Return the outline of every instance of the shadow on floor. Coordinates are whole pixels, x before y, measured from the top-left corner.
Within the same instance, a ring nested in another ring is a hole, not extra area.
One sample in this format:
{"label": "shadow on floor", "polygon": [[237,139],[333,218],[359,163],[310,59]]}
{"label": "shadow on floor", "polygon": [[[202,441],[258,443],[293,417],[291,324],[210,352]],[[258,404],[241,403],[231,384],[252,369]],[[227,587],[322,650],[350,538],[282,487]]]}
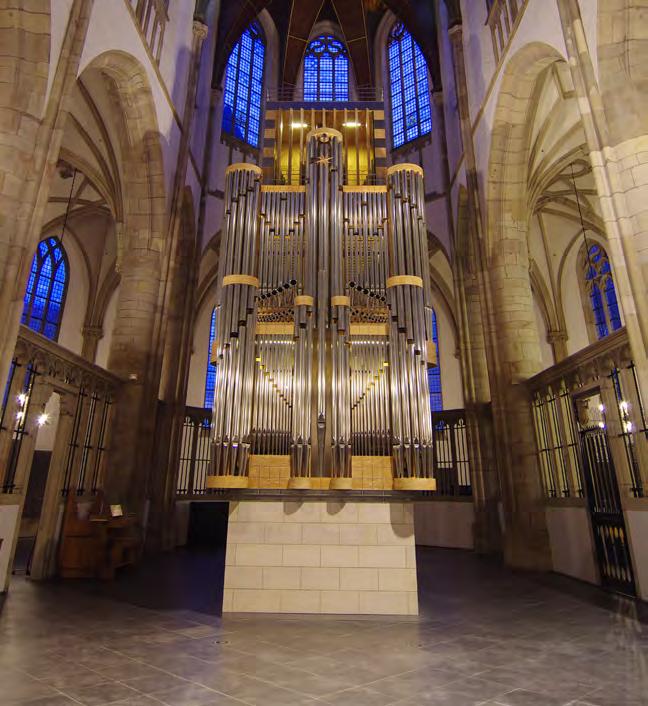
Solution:
{"label": "shadow on floor", "polygon": [[70,590],[77,590],[83,594],[106,598],[153,610],[189,610],[211,615],[220,615],[222,608],[222,594],[224,575],[224,548],[178,548],[173,552],[145,557],[139,566],[120,569],[113,581],[101,581],[92,579],[58,581]]}

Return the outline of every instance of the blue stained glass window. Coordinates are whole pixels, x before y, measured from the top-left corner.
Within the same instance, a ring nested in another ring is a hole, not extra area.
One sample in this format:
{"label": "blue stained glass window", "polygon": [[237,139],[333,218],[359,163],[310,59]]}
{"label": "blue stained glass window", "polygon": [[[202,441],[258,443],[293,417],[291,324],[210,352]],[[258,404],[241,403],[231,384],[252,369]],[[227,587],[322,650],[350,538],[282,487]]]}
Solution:
{"label": "blue stained glass window", "polygon": [[33,259],[26,289],[21,323],[53,340],[58,338],[68,284],[68,264],[67,257],[61,242],[58,237],[49,237],[40,242]]}
{"label": "blue stained glass window", "polygon": [[434,412],[443,410],[443,405],[440,366],[440,359],[438,339],[438,333],[436,313],[432,310],[432,328],[433,340],[435,344],[437,363],[435,366],[428,368],[428,378],[430,397],[431,410]]}
{"label": "blue stained glass window", "polygon": [[388,49],[388,59],[391,94],[391,109],[393,146],[396,148],[423,135],[430,133],[432,128],[429,88],[426,62],[421,50],[410,34],[401,23],[396,23],[390,35]]}
{"label": "blue stained glass window", "polygon": [[265,43],[257,26],[253,23],[243,34],[230,54],[226,68],[222,127],[223,131],[254,147],[259,147],[264,67]]}
{"label": "blue stained glass window", "polygon": [[618,330],[622,325],[616,292],[608,256],[604,249],[599,244],[593,244],[588,247],[585,274],[597,335],[600,340],[611,332]]}
{"label": "blue stained glass window", "polygon": [[215,337],[216,313],[216,308],[214,308],[211,315],[209,336],[208,355],[208,362],[206,374],[204,403],[204,407],[211,409],[213,408],[217,368],[212,362],[212,349]]}
{"label": "blue stained glass window", "polygon": [[323,35],[311,41],[306,52],[304,62],[304,101],[349,101],[349,68],[348,55],[344,44],[331,35]]}

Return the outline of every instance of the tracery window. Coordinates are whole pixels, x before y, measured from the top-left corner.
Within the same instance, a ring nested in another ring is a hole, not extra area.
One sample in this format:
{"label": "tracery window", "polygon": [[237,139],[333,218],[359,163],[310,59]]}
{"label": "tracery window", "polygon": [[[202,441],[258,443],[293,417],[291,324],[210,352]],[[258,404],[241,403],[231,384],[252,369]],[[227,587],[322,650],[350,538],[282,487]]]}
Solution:
{"label": "tracery window", "polygon": [[69,271],[67,256],[59,237],[49,237],[40,242],[33,258],[25,295],[21,323],[52,340],[58,339],[67,290]]}
{"label": "tracery window", "polygon": [[434,412],[443,410],[443,404],[440,365],[440,359],[438,337],[437,317],[434,309],[432,312],[432,329],[433,339],[436,349],[436,365],[432,367],[428,368],[428,382],[429,386],[431,410]]}
{"label": "tracery window", "polygon": [[397,148],[432,131],[431,109],[427,68],[422,51],[402,23],[397,23],[391,31],[388,42],[388,57],[389,79],[391,94],[391,115],[393,147]]}
{"label": "tracery window", "polygon": [[600,339],[619,329],[622,325],[616,292],[609,260],[606,252],[598,243],[588,244],[583,259],[584,283],[584,292],[592,315],[587,317],[594,329],[596,338]]}
{"label": "tracery window", "polygon": [[212,349],[215,337],[216,315],[216,309],[215,306],[211,313],[208,350],[208,362],[207,366],[205,386],[204,407],[211,409],[213,408],[216,379],[216,367],[212,362]]}
{"label": "tracery window", "polygon": [[309,43],[304,60],[304,101],[349,101],[349,64],[347,51],[344,44],[331,35],[321,35]]}
{"label": "tracery window", "polygon": [[254,147],[258,148],[261,122],[265,45],[261,32],[256,24],[252,24],[245,31],[230,54],[226,67],[222,131]]}

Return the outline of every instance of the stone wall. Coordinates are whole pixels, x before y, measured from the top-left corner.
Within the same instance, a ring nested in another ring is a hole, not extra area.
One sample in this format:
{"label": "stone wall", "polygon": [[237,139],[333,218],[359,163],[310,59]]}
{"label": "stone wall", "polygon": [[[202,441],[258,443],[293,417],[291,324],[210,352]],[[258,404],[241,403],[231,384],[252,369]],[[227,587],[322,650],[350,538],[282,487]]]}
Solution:
{"label": "stone wall", "polygon": [[414,541],[413,506],[405,503],[341,502],[333,501],[275,502],[252,501],[230,503],[224,591],[223,612],[256,612],[418,615],[416,564]]}

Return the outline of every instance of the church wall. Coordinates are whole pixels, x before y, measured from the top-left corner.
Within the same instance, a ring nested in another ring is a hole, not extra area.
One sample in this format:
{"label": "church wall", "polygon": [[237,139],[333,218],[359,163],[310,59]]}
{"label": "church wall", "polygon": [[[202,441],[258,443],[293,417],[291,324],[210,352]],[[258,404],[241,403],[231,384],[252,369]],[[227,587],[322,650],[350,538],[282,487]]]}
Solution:
{"label": "church wall", "polygon": [[[80,61],[79,74],[97,57],[105,52],[122,51],[132,56],[142,65],[149,81],[155,108],[155,117],[161,140],[165,179],[165,192],[170,195],[176,166],[176,158],[180,137],[179,123],[184,107],[184,92],[186,88],[187,64],[183,55],[188,55],[191,38],[191,18],[173,14],[177,11],[185,13],[188,7],[187,3],[172,3],[174,7],[182,6],[186,10],[174,10],[172,14],[178,27],[174,29],[172,25],[167,24],[160,74],[151,60],[144,42],[140,36],[137,25],[125,3],[107,2],[94,2],[87,35]],[[179,55],[177,68],[173,67],[169,52],[173,51]],[[170,33],[168,47],[166,32]],[[185,37],[181,43],[180,36]]]}
{"label": "church wall", "polygon": [[111,344],[112,336],[117,310],[117,305],[119,293],[119,285],[112,293],[104,315],[103,326],[103,337],[98,341],[96,357],[94,362],[98,365],[104,368],[108,369],[108,358]]}
{"label": "church wall", "polygon": [[637,509],[633,509],[625,511],[625,518],[630,539],[633,562],[633,567],[635,575],[635,581],[637,585],[637,593],[643,600],[648,601],[648,512]]}
{"label": "church wall", "polygon": [[547,525],[550,537],[553,566],[554,571],[591,583],[599,583],[598,573],[595,563],[595,554],[587,508],[583,507],[561,507],[553,506],[546,509]]}
{"label": "church wall", "polygon": [[416,545],[463,549],[474,549],[473,525],[474,521],[474,506],[472,500],[453,500],[451,501],[441,501],[414,503],[414,515]]}

